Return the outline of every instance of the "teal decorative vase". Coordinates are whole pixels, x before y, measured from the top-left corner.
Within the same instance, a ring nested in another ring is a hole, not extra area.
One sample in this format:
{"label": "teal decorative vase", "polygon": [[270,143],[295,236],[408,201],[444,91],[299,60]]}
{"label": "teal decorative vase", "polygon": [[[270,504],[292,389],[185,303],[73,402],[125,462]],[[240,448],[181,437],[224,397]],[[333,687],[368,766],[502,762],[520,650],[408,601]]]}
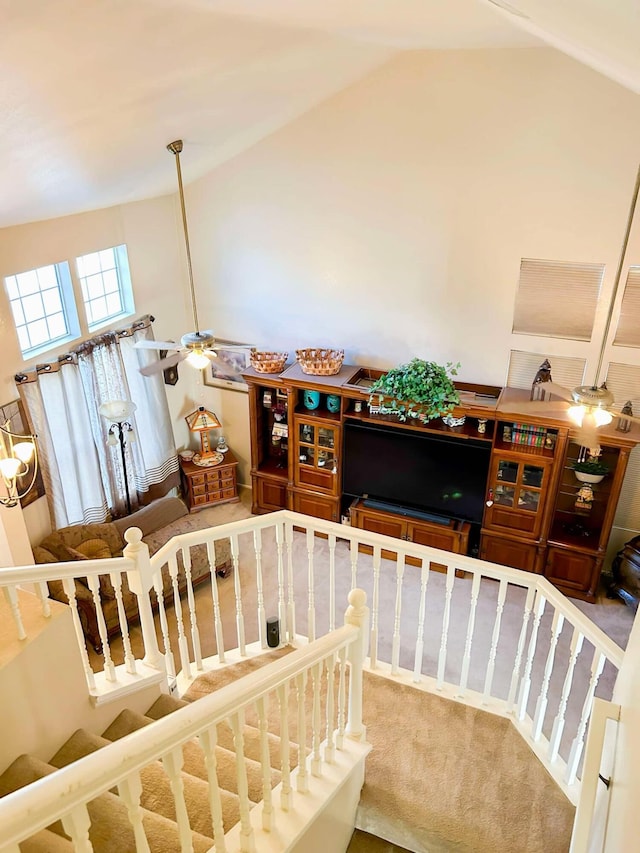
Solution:
{"label": "teal decorative vase", "polygon": [[317,409],[320,403],[320,392],[312,390],[305,390],[303,393],[303,403],[304,407],[310,410],[314,410]]}
{"label": "teal decorative vase", "polygon": [[336,413],[340,411],[340,397],[336,395],[331,394],[327,396],[327,408],[329,412]]}

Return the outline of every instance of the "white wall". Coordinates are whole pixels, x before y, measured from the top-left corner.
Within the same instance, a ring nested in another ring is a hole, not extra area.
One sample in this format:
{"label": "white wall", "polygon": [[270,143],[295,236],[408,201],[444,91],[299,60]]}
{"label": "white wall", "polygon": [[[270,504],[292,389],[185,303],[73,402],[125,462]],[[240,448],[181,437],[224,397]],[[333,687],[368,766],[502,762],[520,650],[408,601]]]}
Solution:
{"label": "white wall", "polygon": [[[388,366],[418,355],[440,361],[462,362],[462,379],[500,383],[505,379],[520,258],[527,257],[606,262],[605,290],[611,288],[640,150],[640,110],[638,97],[550,49],[425,52],[404,54],[187,188],[196,279],[207,284],[200,313],[223,335],[293,351],[297,346],[330,345],[345,347],[350,361]],[[595,359],[599,340],[574,347]],[[564,346],[545,341],[545,348],[562,351]],[[520,349],[531,341],[517,337]]]}
{"label": "white wall", "polygon": [[[223,337],[292,352],[299,346],[330,345],[346,348],[348,361],[386,367],[416,356],[461,363],[462,380],[503,384],[510,348],[585,356],[594,370],[640,148],[639,97],[551,49],[536,49],[426,52],[405,53],[185,189],[201,326]],[[175,196],[0,231],[0,276],[124,241],[128,244],[138,313],[154,313],[156,338],[177,338],[191,327],[181,227]],[[605,262],[607,269],[593,343],[571,343],[511,335],[511,319],[521,257]],[[201,386],[191,369],[181,365],[178,385],[166,388],[179,447],[194,446],[182,419],[199,403],[212,408],[221,419],[227,439],[240,458],[240,481],[250,480],[247,395]],[[15,398],[11,375],[23,367],[1,293],[1,399]],[[47,526],[39,501],[26,517],[30,531]],[[640,227],[629,260],[640,263]]]}

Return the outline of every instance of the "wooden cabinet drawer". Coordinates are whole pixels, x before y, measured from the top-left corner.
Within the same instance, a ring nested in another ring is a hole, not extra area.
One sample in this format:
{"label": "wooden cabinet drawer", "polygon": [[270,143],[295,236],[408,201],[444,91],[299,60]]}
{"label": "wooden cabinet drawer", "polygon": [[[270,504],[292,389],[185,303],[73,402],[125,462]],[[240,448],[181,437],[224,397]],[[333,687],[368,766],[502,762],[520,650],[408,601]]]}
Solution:
{"label": "wooden cabinet drawer", "polygon": [[336,480],[336,476],[329,471],[324,471],[308,466],[300,465],[298,469],[298,474],[296,479],[297,485],[306,486],[316,489],[321,489],[330,492],[334,491]]}
{"label": "wooden cabinet drawer", "polygon": [[206,477],[205,473],[201,473],[197,474],[190,475],[190,481],[194,486],[199,485],[204,485],[206,482]]}
{"label": "wooden cabinet drawer", "polygon": [[571,592],[579,591],[590,597],[594,595],[594,591],[591,587],[595,585],[593,581],[599,574],[599,562],[597,556],[557,547],[551,546],[548,549],[546,565],[544,574],[551,582]]}
{"label": "wooden cabinet drawer", "polygon": [[207,494],[206,493],[207,489],[206,485],[202,484],[204,485],[194,485],[192,489],[194,496],[198,495],[198,496]]}
{"label": "wooden cabinet drawer", "polygon": [[499,528],[507,531],[528,534],[535,537],[537,535],[540,522],[540,513],[526,512],[520,512],[503,508],[495,504],[487,510],[485,518],[485,525],[494,529]]}
{"label": "wooden cabinet drawer", "polygon": [[205,506],[209,502],[209,498],[206,494],[204,495],[195,495],[194,493],[193,500],[193,506]]}
{"label": "wooden cabinet drawer", "polygon": [[338,500],[323,497],[323,496],[303,493],[295,491],[292,498],[293,510],[308,515],[330,521],[338,521]]}
{"label": "wooden cabinet drawer", "polygon": [[480,557],[487,561],[527,571],[535,571],[536,567],[537,549],[535,545],[483,533],[481,539]]}
{"label": "wooden cabinet drawer", "polygon": [[264,512],[275,511],[286,508],[287,502],[287,485],[284,479],[276,480],[254,475],[252,479],[253,487],[253,500],[252,513]]}

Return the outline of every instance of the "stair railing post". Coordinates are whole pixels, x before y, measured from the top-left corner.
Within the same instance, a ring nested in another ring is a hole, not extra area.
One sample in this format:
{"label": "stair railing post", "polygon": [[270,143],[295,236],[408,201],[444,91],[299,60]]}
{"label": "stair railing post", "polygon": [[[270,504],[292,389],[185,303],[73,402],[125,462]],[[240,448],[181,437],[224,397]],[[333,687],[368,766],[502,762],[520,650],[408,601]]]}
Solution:
{"label": "stair railing post", "polygon": [[348,597],[349,605],[345,614],[345,625],[353,625],[359,629],[358,638],[348,647],[349,677],[348,713],[347,719],[346,733],[349,738],[361,741],[366,740],[366,728],[363,723],[362,717],[363,699],[363,666],[368,650],[369,624],[369,609],[366,605],[367,598],[365,590],[356,588],[351,590]]}
{"label": "stair railing post", "polygon": [[135,563],[135,569],[127,572],[127,576],[129,588],[136,596],[145,653],[142,664],[161,671],[165,671],[165,662],[158,645],[149,593],[153,585],[153,573],[150,562],[148,546],[142,542],[142,531],[135,526],[125,530],[124,537],[127,543],[122,555]]}

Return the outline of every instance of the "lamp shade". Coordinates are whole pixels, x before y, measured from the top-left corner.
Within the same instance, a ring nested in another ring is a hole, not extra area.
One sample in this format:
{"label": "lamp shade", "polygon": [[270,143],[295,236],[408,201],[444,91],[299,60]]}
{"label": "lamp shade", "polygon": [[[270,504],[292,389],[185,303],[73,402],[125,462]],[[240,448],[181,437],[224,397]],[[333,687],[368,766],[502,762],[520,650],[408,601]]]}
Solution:
{"label": "lamp shade", "polygon": [[104,403],[99,406],[99,413],[107,420],[113,422],[121,422],[127,420],[133,415],[137,408],[136,404],[130,401],[124,400],[117,400]]}
{"label": "lamp shade", "polygon": [[208,430],[216,429],[221,427],[221,423],[215,414],[201,406],[195,411],[188,415],[185,419],[190,431],[197,432]]}

